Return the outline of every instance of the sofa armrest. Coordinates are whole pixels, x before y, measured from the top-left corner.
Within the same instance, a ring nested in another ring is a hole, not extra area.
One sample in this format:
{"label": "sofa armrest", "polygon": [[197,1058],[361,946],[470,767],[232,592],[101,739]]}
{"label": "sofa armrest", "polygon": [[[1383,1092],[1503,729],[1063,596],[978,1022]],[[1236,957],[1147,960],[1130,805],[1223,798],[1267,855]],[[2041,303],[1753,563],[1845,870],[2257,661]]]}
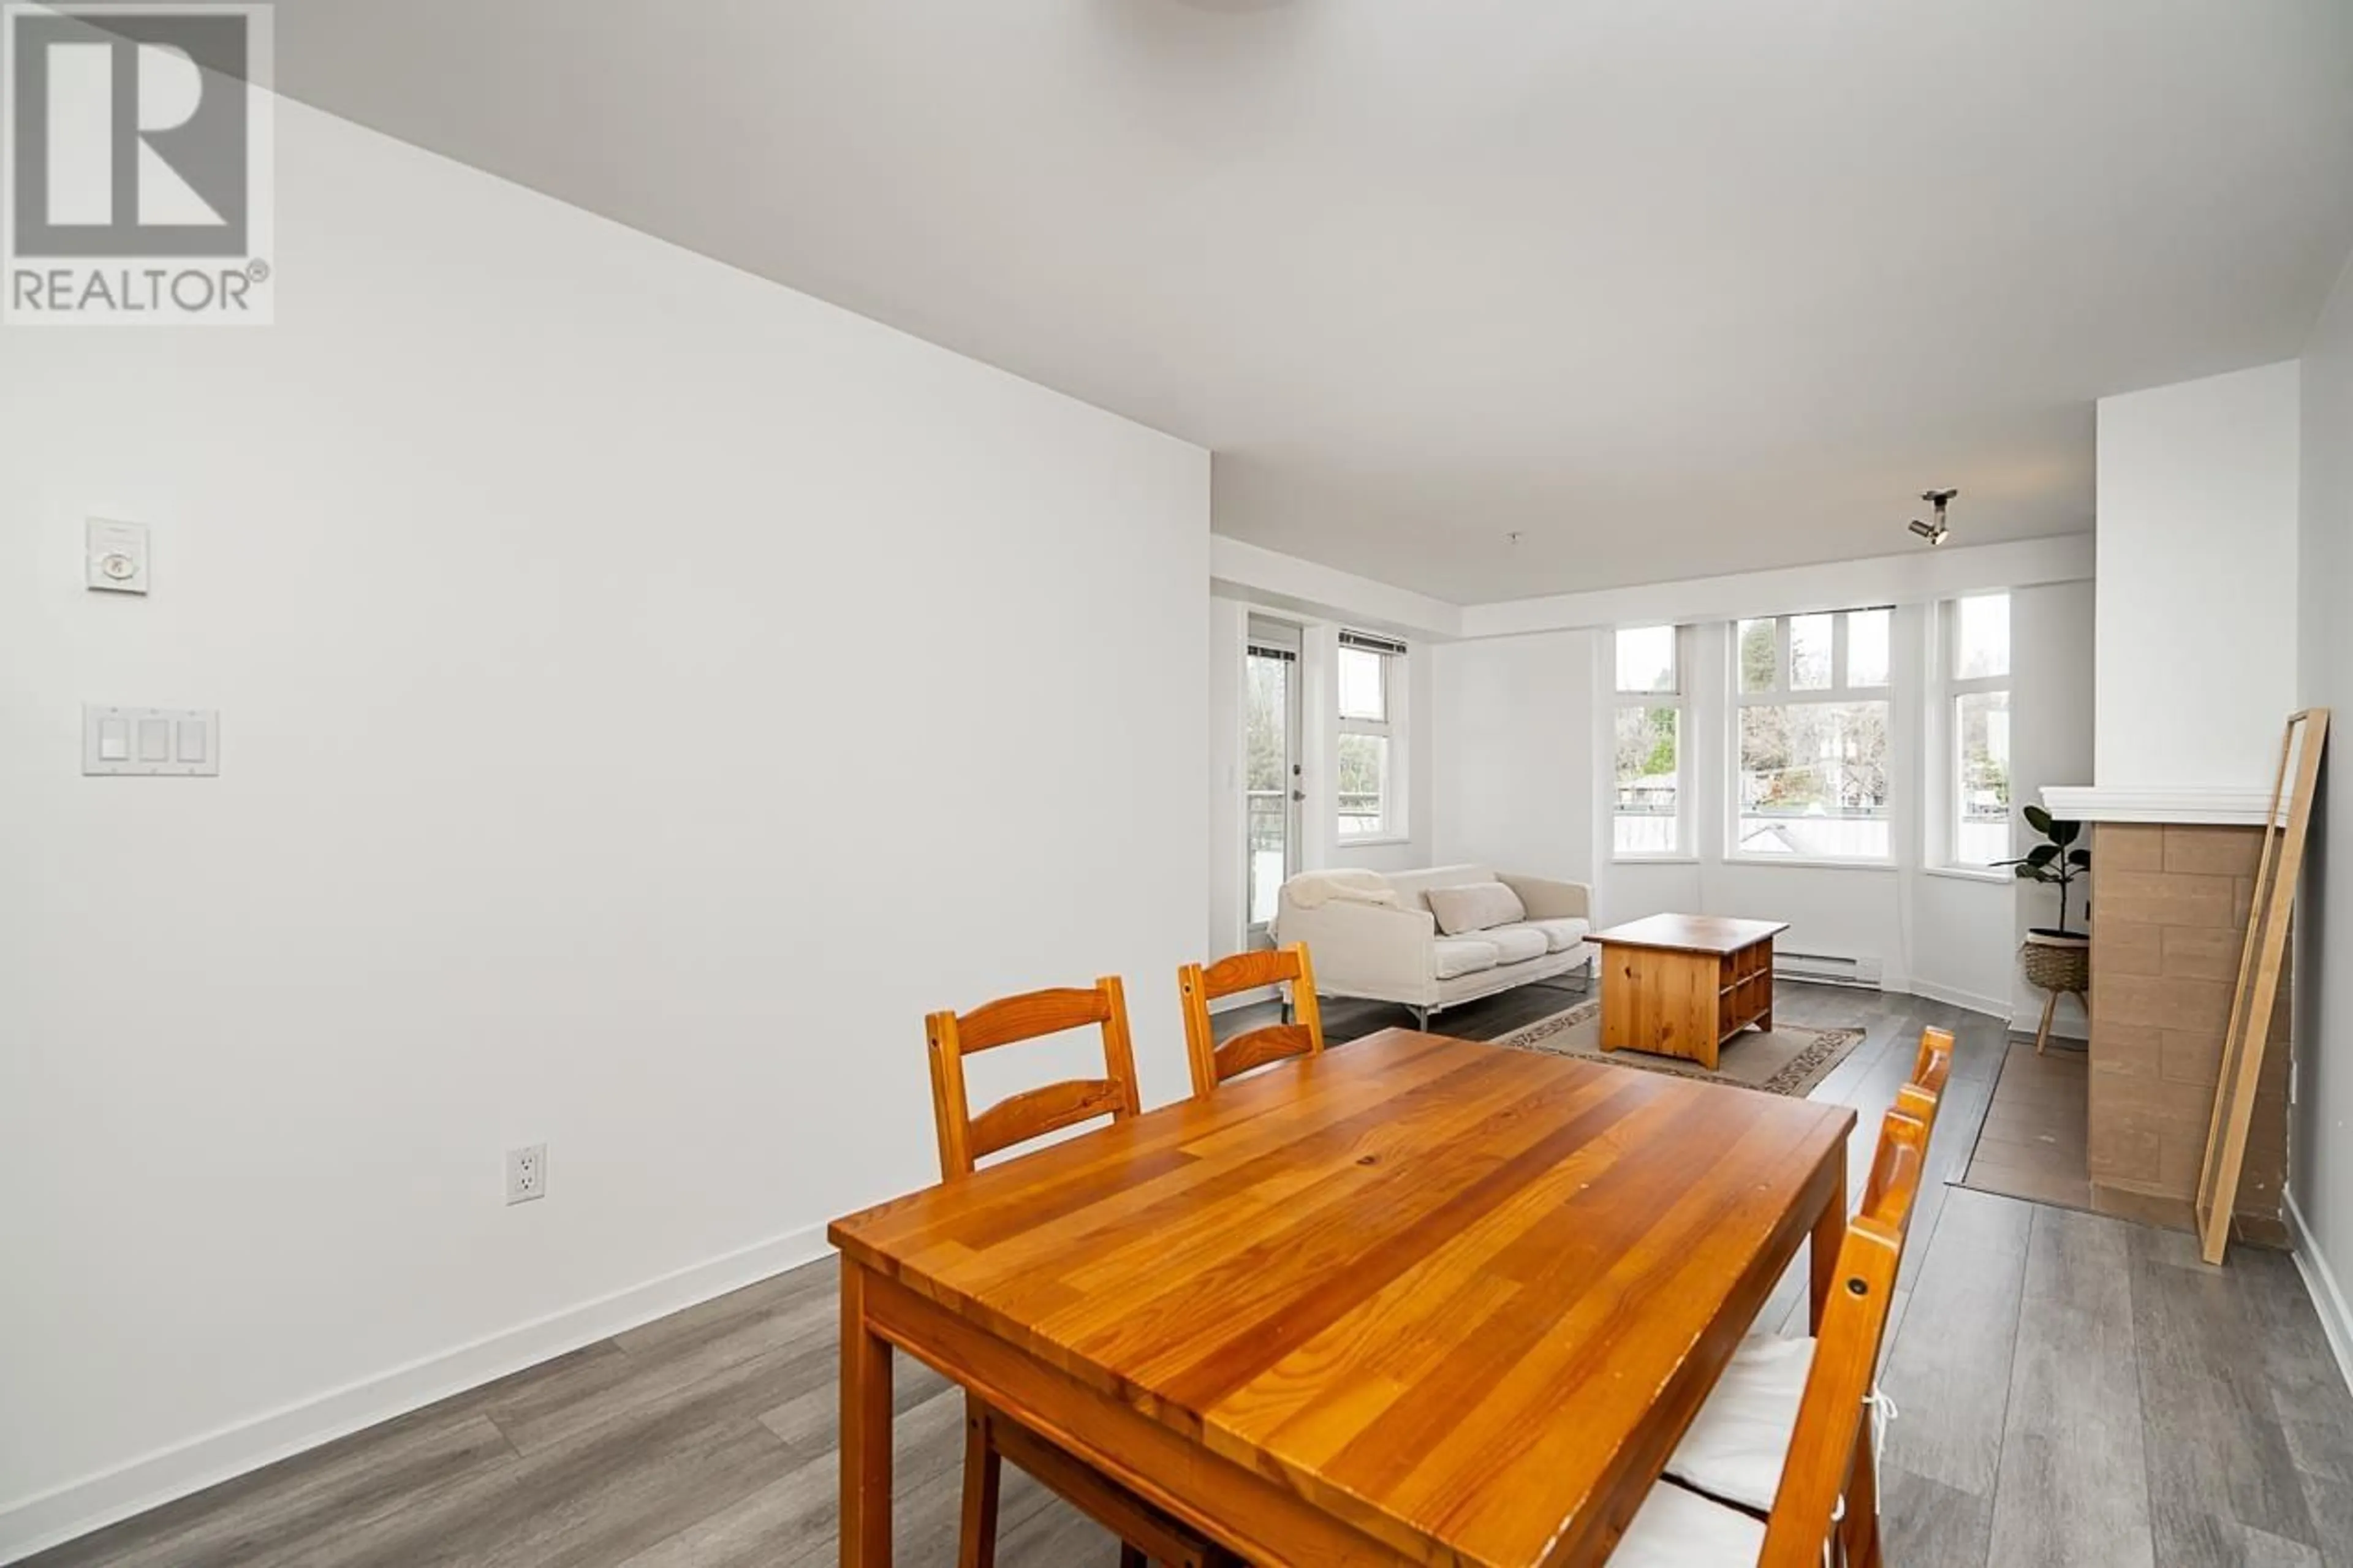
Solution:
{"label": "sofa armrest", "polygon": [[1522,901],[1529,919],[1590,918],[1590,889],[1586,885],[1516,874],[1499,874],[1498,879],[1510,887]]}
{"label": "sofa armrest", "polygon": [[1431,912],[1336,899],[1313,909],[1300,909],[1284,900],[1277,922],[1278,939],[1282,943],[1304,942],[1319,980],[1381,979],[1391,984],[1428,984],[1432,973],[1430,947],[1437,931]]}

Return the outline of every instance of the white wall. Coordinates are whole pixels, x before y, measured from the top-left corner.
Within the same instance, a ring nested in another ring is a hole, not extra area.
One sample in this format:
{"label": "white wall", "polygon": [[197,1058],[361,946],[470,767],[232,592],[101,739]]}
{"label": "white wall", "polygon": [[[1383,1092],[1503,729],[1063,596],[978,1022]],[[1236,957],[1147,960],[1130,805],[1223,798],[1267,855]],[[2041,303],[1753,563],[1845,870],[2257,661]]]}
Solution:
{"label": "white wall", "polygon": [[[2011,883],[1969,879],[1922,870],[1905,876],[1906,906],[1896,912],[1904,939],[1909,990],[1986,1014],[2016,1019],[2012,993],[2017,984],[2016,890]],[[2029,1023],[2040,1016],[2039,993]]]}
{"label": "white wall", "polygon": [[2292,1114],[2288,1192],[2300,1226],[2299,1256],[2348,1376],[2353,1376],[2353,1313],[2346,1296],[2353,1287],[2353,768],[2347,747],[2353,739],[2353,632],[2345,626],[2348,604],[2353,604],[2353,270],[2341,278],[2302,363],[2298,700],[2333,707],[2338,730],[2325,764],[2324,802],[2315,816],[2296,915],[2295,1106]]}
{"label": "white wall", "polygon": [[[2092,775],[2095,722],[2094,652],[2098,596],[2093,583],[2077,582],[2021,590],[2011,595],[2010,630],[2013,668],[2020,673],[2011,695],[2011,799],[2018,805],[2039,800],[2044,786],[2079,782]],[[2031,882],[2015,884],[2012,950],[2032,927],[2057,925],[2060,912],[2057,889]],[[2009,965],[2013,1021],[2024,1028],[2039,1023],[2045,994],[2031,986],[2013,961]],[[2080,999],[2064,998],[2053,1017],[2053,1032],[2078,1038],[2089,1037],[2088,1016]],[[2092,881],[2077,885],[2070,903],[2072,929],[2084,930],[2087,898],[2096,899],[2096,863]],[[2022,853],[2040,838],[2014,819],[2012,853]]]}
{"label": "white wall", "polygon": [[[1203,792],[1207,454],[944,351],[289,102],[279,108],[279,324],[268,330],[10,331],[0,363],[0,1555],[819,1252],[825,1219],[932,1178],[922,1013],[1021,987],[1125,973],[1149,1101],[1184,1087],[1173,972],[1207,931]],[[221,776],[202,781],[78,777],[83,701],[218,707]],[[90,512],[153,525],[153,596],[141,602],[82,589],[82,519]],[[502,1206],[501,1150],[547,1142],[551,1195]]]}
{"label": "white wall", "polygon": [[1596,854],[1594,681],[1596,635],[1588,632],[1566,632],[1441,645],[1433,653],[1437,710],[1436,779],[1441,804],[1432,863],[1484,862],[1504,869],[1591,883]]}
{"label": "white wall", "polygon": [[2105,789],[2145,785],[2269,789],[2282,724],[2295,700],[2298,536],[2298,365],[2287,363],[2100,400],[2098,406],[2098,706],[2094,782]]}

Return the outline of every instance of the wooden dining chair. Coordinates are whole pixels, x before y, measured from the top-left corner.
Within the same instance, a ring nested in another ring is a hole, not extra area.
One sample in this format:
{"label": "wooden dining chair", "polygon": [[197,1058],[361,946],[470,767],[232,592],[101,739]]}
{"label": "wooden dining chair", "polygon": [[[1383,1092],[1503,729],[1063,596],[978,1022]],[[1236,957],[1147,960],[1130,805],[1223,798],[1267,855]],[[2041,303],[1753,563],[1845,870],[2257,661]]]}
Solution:
{"label": "wooden dining chair", "polygon": [[[1140,1114],[1140,1100],[1122,982],[1107,975],[1091,988],[1050,988],[992,1001],[965,1013],[936,1012],[926,1022],[939,1158],[944,1180],[969,1177],[982,1158],[1060,1130],[1106,1115],[1114,1122]],[[968,1393],[959,1568],[990,1568],[994,1563],[1002,1458],[1007,1458],[1117,1536],[1122,1543],[1122,1568],[1142,1568],[1149,1561],[1183,1568],[1213,1568],[1224,1560],[1216,1546],[1003,1412]],[[974,1115],[970,1108],[964,1062],[971,1054],[1089,1026],[1100,1027],[1104,1057],[1104,1077],[1056,1082],[1019,1091]]]}
{"label": "wooden dining chair", "polygon": [[[926,1019],[940,1163],[944,1180],[971,1174],[979,1159],[1055,1131],[1106,1115],[1115,1121],[1140,1114],[1140,1100],[1122,984],[1117,976],[1104,976],[1092,988],[1058,988],[1036,991],[989,1002],[966,1013],[935,1012]],[[970,1110],[964,1063],[968,1055],[1090,1026],[1101,1028],[1105,1067],[1103,1078],[1060,1081],[1013,1094],[975,1116]]]}
{"label": "wooden dining chair", "polygon": [[[1178,982],[1195,1096],[1208,1096],[1221,1082],[1259,1067],[1289,1058],[1321,1054],[1324,1042],[1310,954],[1303,942],[1229,956],[1208,965],[1188,963],[1178,970]],[[1289,985],[1289,1021],[1244,1031],[1220,1045],[1215,1038],[1208,1004],[1224,996],[1285,983]]]}
{"label": "wooden dining chair", "polygon": [[1925,1170],[1930,1125],[1898,1110],[1886,1115],[1867,1191],[1875,1200],[1851,1221],[1834,1275],[1835,1290],[1814,1350],[1770,1513],[1761,1563],[1788,1568],[1819,1561],[1831,1528],[1838,1528],[1847,1568],[1879,1568],[1881,1558],[1875,1445],[1882,1419],[1876,1384],[1885,1331],[1912,1215]]}
{"label": "wooden dining chair", "polygon": [[1925,1165],[1927,1129],[1917,1118],[1894,1109],[1883,1120],[1863,1206],[1850,1221],[1837,1258],[1832,1296],[1817,1339],[1754,1338],[1737,1351],[1609,1560],[1614,1568],[1819,1567],[1834,1531],[1849,1568],[1875,1568],[1880,1562],[1873,1434],[1877,1418],[1874,1380],[1896,1277]]}

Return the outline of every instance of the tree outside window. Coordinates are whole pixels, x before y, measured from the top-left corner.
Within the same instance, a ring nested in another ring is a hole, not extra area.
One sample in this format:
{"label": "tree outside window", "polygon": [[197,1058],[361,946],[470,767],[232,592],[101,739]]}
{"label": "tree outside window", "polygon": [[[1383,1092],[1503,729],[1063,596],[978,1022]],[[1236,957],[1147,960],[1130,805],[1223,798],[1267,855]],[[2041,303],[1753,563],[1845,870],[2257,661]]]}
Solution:
{"label": "tree outside window", "polygon": [[1736,625],[1736,726],[1734,856],[1883,862],[1892,857],[1890,806],[1893,784],[1887,663],[1888,609],[1872,609],[1743,620]]}
{"label": "tree outside window", "polygon": [[1613,730],[1615,784],[1613,853],[1622,858],[1676,855],[1684,851],[1682,732],[1681,629],[1671,626],[1623,628],[1615,634],[1615,684],[1618,694]]}

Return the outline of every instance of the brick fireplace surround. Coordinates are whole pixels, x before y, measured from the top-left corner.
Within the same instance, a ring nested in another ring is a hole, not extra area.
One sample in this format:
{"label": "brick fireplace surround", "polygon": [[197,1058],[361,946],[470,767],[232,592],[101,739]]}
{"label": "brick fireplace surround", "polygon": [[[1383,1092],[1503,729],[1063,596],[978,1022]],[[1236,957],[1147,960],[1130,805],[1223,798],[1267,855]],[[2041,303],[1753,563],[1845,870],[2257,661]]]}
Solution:
{"label": "brick fireplace surround", "polygon": [[[2189,1229],[2263,837],[2261,826],[2103,821],[2094,824],[2089,1163],[2095,1208],[2130,1217]],[[2284,970],[2270,1030],[2236,1209],[2234,1231],[2242,1240],[2275,1247],[2289,1245],[2281,1192],[2286,1159],[2290,977]]]}

